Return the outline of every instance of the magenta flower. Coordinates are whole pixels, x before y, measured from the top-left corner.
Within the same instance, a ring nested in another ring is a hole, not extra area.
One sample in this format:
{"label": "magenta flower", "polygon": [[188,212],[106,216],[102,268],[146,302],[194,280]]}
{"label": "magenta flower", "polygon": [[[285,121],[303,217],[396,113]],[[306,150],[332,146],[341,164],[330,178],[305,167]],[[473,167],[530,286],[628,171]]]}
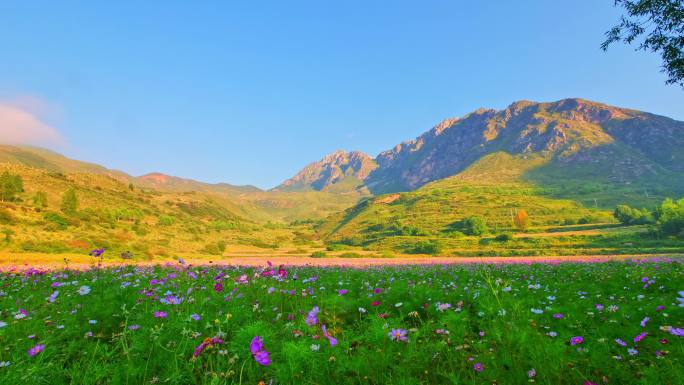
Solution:
{"label": "magenta flower", "polygon": [[328,339],[330,343],[333,347],[337,345],[338,342],[336,338],[332,337],[328,332],[326,326],[327,325],[322,325],[321,330],[322,328],[323,335]]}
{"label": "magenta flower", "polygon": [[33,357],[39,354],[44,351],[45,345],[41,344],[38,344],[28,350],[28,355],[31,357]]}
{"label": "magenta flower", "polygon": [[673,327],[670,329],[670,333],[673,335],[681,337],[684,337],[684,328],[677,328]]}
{"label": "magenta flower", "polygon": [[341,297],[341,295],[344,295],[348,293],[348,290],[346,289],[340,289],[339,291],[338,289],[338,293]]}
{"label": "magenta flower", "polygon": [[390,333],[388,333],[388,335],[393,341],[397,341],[408,342],[407,331],[403,329],[392,329]]}
{"label": "magenta flower", "polygon": [[579,336],[575,336],[570,339],[570,344],[573,346],[583,343],[584,340],[583,337]]}
{"label": "magenta flower", "polygon": [[475,363],[473,367],[474,370],[478,372],[482,372],[484,369],[484,365],[481,363]]}
{"label": "magenta flower", "polygon": [[215,345],[223,344],[224,342],[223,340],[217,337],[212,337],[214,338],[206,338],[201,344],[197,346],[193,353],[193,357],[196,358],[207,348],[212,346]]}
{"label": "magenta flower", "polygon": [[557,313],[553,315],[553,318],[557,319],[561,319],[565,317],[564,316],[562,313]]}
{"label": "magenta flower", "polygon": [[261,365],[268,366],[271,362],[268,352],[264,348],[263,341],[260,336],[255,336],[250,344],[250,351],[252,354],[255,361]]}
{"label": "magenta flower", "polygon": [[218,293],[223,291],[223,285],[219,282],[217,282],[214,286],[214,290]]}
{"label": "magenta flower", "polygon": [[642,332],[634,338],[634,342],[637,343],[641,341],[645,338],[647,334],[646,332]]}
{"label": "magenta flower", "polygon": [[167,318],[168,314],[166,312],[162,311],[155,311],[153,314],[155,318]]}

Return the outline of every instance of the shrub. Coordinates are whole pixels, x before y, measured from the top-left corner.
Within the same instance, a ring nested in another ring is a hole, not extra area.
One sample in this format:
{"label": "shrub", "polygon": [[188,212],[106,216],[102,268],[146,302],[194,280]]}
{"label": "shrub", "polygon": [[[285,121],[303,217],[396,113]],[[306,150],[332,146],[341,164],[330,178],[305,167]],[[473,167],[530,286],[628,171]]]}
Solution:
{"label": "shrub", "polygon": [[509,241],[513,239],[512,235],[508,233],[504,233],[497,235],[495,238],[496,241],[501,242],[505,242]]}
{"label": "shrub", "polygon": [[655,215],[657,219],[658,228],[666,235],[678,235],[684,233],[684,198],[675,202],[671,199],[666,199],[655,211]]}
{"label": "shrub", "polygon": [[43,219],[54,225],[57,229],[62,230],[66,230],[69,224],[68,220],[65,218],[56,213],[52,212],[48,212],[43,215]]}
{"label": "shrub", "polygon": [[326,258],[328,254],[323,251],[315,251],[309,256],[312,258]]}
{"label": "shrub", "polygon": [[626,205],[618,205],[614,211],[613,215],[618,221],[624,225],[637,225],[651,223],[653,222],[653,218],[650,212],[644,208],[645,209],[640,210]]}
{"label": "shrub", "polygon": [[438,241],[435,240],[431,241],[422,241],[410,246],[405,249],[405,252],[409,254],[426,254],[435,255],[441,253],[443,250],[443,245]]}
{"label": "shrub", "polygon": [[0,201],[13,201],[19,193],[23,192],[23,182],[22,177],[18,175],[11,174],[5,170],[0,176]]}
{"label": "shrub", "polygon": [[66,214],[71,215],[75,214],[78,209],[78,199],[75,188],[70,188],[63,194],[61,208],[62,212]]}
{"label": "shrub", "polygon": [[473,216],[465,219],[463,223],[464,232],[469,235],[478,236],[486,234],[489,230],[484,218],[477,216]]}
{"label": "shrub", "polygon": [[161,215],[158,219],[158,225],[161,226],[170,226],[176,223],[176,218],[172,216],[165,215]]}

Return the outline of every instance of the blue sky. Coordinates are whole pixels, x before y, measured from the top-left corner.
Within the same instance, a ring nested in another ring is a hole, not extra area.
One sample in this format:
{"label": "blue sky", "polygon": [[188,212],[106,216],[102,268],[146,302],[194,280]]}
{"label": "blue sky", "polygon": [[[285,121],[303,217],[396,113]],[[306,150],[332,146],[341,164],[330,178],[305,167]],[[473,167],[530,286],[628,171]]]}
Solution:
{"label": "blue sky", "polygon": [[620,13],[611,0],[539,1],[253,1],[238,2],[126,1],[106,2],[3,1],[0,5],[0,102],[26,110],[44,125],[57,130],[62,140],[51,145],[70,157],[95,162],[136,175],[156,171],[207,181],[272,187],[310,162],[336,149],[361,150],[372,155],[418,135],[445,118],[462,115],[480,107],[503,108],[515,100],[553,101],[567,97],[580,97],[625,107],[635,108],[684,120],[684,92],[676,86],[665,86],[659,56],[616,45],[605,54],[599,48],[604,32],[617,22]]}

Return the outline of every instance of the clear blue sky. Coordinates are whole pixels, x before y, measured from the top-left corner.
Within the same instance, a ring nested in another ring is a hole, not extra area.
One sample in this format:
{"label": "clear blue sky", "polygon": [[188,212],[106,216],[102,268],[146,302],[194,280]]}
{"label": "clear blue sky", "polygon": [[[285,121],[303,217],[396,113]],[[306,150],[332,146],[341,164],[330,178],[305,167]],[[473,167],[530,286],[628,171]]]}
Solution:
{"label": "clear blue sky", "polygon": [[0,101],[34,97],[58,112],[41,118],[59,131],[65,140],[59,149],[67,155],[139,175],[153,170],[206,181],[273,187],[308,163],[336,149],[361,150],[373,155],[422,133],[444,118],[460,116],[479,107],[502,108],[517,100],[552,101],[567,97],[580,97],[625,107],[635,108],[684,120],[684,91],[675,86],[665,86],[659,56],[619,45],[605,53],[598,49],[605,33],[620,17],[611,0],[539,1],[245,1],[187,2],[183,1],[39,2],[21,0],[0,2]]}

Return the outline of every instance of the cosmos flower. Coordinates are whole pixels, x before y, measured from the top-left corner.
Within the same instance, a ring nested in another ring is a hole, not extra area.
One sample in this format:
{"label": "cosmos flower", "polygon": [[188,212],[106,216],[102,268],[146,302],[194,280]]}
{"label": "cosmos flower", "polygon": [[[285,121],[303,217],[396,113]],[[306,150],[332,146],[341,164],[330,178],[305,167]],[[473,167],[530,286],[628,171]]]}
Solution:
{"label": "cosmos flower", "polygon": [[537,372],[536,371],[533,367],[532,369],[528,370],[527,374],[528,376],[528,378],[532,378],[536,377]]}
{"label": "cosmos flower", "polygon": [[561,319],[564,318],[564,314],[560,313],[557,313],[553,315],[553,318],[557,319]]}
{"label": "cosmos flower", "polygon": [[128,329],[132,331],[134,331],[140,329],[141,326],[136,324],[128,326]]}
{"label": "cosmos flower", "polygon": [[308,314],[305,320],[305,323],[310,326],[315,326],[318,322],[317,316],[320,311],[320,309],[316,305]]}
{"label": "cosmos flower", "polygon": [[78,290],[78,294],[80,294],[82,296],[89,294],[91,292],[91,288],[89,286],[85,285],[83,286],[81,286]]}
{"label": "cosmos flower", "polygon": [[101,257],[105,251],[104,247],[99,249],[96,249],[92,250],[89,254],[94,257]]}
{"label": "cosmos flower", "polygon": [[640,323],[640,325],[643,329],[645,327],[647,323],[650,319],[649,317],[645,317]]}
{"label": "cosmos flower", "polygon": [[623,341],[624,340],[617,338],[619,339],[615,339],[615,342],[619,345],[624,347],[627,346],[627,343]]}
{"label": "cosmos flower", "polygon": [[197,321],[201,320],[201,316],[197,314],[193,314],[189,317],[193,320]]}
{"label": "cosmos flower", "polygon": [[636,355],[638,354],[638,350],[637,350],[633,348],[629,348],[628,351],[628,353],[632,356]]}
{"label": "cosmos flower", "polygon": [[481,363],[475,363],[473,367],[474,370],[478,372],[482,372],[484,369],[484,365]]}
{"label": "cosmos flower", "polygon": [[7,326],[8,324],[6,322],[2,321],[0,321],[0,328],[3,328]]}
{"label": "cosmos flower", "polygon": [[646,332],[642,332],[634,338],[634,342],[637,343],[641,341],[645,338],[647,334]]}
{"label": "cosmos flower", "polygon": [[570,339],[570,344],[573,346],[583,343],[584,340],[582,336],[575,336]]}
{"label": "cosmos flower", "polygon": [[217,337],[212,337],[214,338],[206,338],[201,344],[196,347],[193,353],[193,357],[196,358],[207,348],[215,345],[219,345],[224,343],[225,342],[221,339]]}
{"label": "cosmos flower", "polygon": [[679,291],[678,293],[679,297],[675,299],[679,302],[678,306],[680,307],[684,307],[684,291]]}
{"label": "cosmos flower", "polygon": [[47,298],[47,301],[50,303],[54,303],[56,299],[59,294],[59,292],[60,291],[56,290]]}
{"label": "cosmos flower", "polygon": [[37,344],[28,350],[28,355],[31,357],[33,357],[39,354],[44,351],[45,345],[41,344]]}
{"label": "cosmos flower", "polygon": [[326,325],[323,324],[321,328],[323,333],[324,337],[326,337],[330,343],[331,346],[336,346],[338,343],[337,339],[333,337],[329,334],[327,330]]}
{"label": "cosmos flower", "polygon": [[673,335],[681,337],[684,337],[684,328],[676,328],[672,327],[674,328],[670,328],[670,333]]}
{"label": "cosmos flower", "polygon": [[168,314],[166,312],[162,311],[155,311],[153,314],[155,318],[167,318]]}
{"label": "cosmos flower", "polygon": [[342,296],[343,295],[347,294],[348,292],[348,290],[346,289],[341,289],[339,290],[338,291],[338,295]]}
{"label": "cosmos flower", "polygon": [[388,335],[391,339],[391,340],[396,341],[408,342],[407,331],[403,329],[392,329]]}
{"label": "cosmos flower", "polygon": [[263,341],[260,336],[255,336],[250,344],[250,351],[255,361],[261,365],[268,366],[271,362],[269,355],[269,353],[265,350],[264,346]]}

